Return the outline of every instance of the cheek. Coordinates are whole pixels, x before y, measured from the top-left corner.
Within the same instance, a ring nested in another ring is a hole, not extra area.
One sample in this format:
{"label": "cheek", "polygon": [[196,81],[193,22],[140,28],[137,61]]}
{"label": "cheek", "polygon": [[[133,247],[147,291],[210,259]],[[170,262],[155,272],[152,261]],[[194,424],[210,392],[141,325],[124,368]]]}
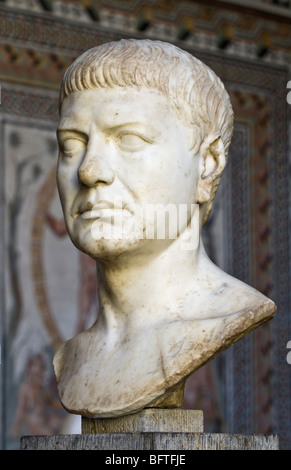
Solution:
{"label": "cheek", "polygon": [[178,150],[176,154],[171,154],[166,166],[164,166],[159,179],[159,184],[160,188],[164,187],[164,193],[168,195],[169,202],[178,203],[194,203],[196,190],[197,172],[196,166],[193,160],[193,156],[189,154],[188,148],[179,158]]}
{"label": "cheek", "polygon": [[129,188],[142,205],[151,204],[167,204],[171,203],[175,204],[190,203],[195,203],[195,189],[196,173],[192,157],[186,154],[185,159],[183,154],[181,158],[177,158],[177,153],[172,149],[169,148],[161,154],[158,150],[145,161],[143,159],[138,167],[131,167],[131,171],[126,175],[126,181]]}
{"label": "cheek", "polygon": [[59,194],[63,209],[67,209],[68,204],[74,199],[75,193],[77,188],[75,175],[67,168],[62,167],[64,166],[59,166],[57,172],[57,185]]}
{"label": "cheek", "polygon": [[78,171],[79,165],[76,165],[73,161],[67,160],[69,161],[59,161],[57,169],[57,183],[60,188],[62,188],[62,191],[65,191],[66,189],[71,190],[71,188],[73,188],[77,187],[78,183]]}

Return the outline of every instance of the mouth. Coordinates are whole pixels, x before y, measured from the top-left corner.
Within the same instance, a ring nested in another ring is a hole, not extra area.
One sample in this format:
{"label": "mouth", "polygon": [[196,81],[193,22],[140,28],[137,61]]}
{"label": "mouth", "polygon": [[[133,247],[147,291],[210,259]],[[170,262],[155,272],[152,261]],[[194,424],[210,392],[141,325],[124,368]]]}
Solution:
{"label": "mouth", "polygon": [[113,209],[105,208],[103,209],[95,208],[92,210],[83,212],[80,216],[84,219],[92,219],[96,220],[97,219],[106,219],[118,216],[127,212],[122,209]]}
{"label": "mouth", "polygon": [[96,220],[97,219],[106,219],[114,217],[120,217],[121,214],[129,216],[131,213],[128,208],[126,208],[123,204],[104,200],[101,200],[96,203],[92,203],[91,201],[86,201],[81,204],[75,218],[82,217],[80,218],[88,220],[92,219]]}

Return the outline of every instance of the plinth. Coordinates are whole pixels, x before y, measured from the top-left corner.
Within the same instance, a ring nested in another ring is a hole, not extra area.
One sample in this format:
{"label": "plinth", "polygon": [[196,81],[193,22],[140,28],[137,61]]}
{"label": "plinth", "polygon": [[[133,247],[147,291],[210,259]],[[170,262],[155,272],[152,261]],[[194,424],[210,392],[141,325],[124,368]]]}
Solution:
{"label": "plinth", "polygon": [[198,410],[164,409],[156,409],[152,408],[143,410],[137,413],[125,416],[113,418],[100,418],[96,419],[82,418],[82,434],[50,436],[22,436],[20,446],[21,450],[66,450],[139,451],[160,451],[219,450],[279,450],[279,439],[277,435],[232,434],[214,433],[203,433],[203,412]]}

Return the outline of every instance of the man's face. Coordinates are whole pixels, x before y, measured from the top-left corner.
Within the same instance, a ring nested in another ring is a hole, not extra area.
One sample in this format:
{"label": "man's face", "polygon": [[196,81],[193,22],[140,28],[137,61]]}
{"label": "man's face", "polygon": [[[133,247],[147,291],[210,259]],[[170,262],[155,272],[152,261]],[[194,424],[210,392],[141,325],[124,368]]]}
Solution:
{"label": "man's face", "polygon": [[96,89],[73,93],[63,101],[58,132],[59,150],[59,159],[57,176],[59,192],[69,235],[76,246],[96,259],[138,250],[154,249],[154,242],[148,234],[158,233],[159,245],[170,243],[168,234],[163,217],[150,217],[155,207],[167,207],[170,219],[182,206],[187,207],[187,219],[179,223],[179,232],[185,228],[190,218],[190,205],[195,203],[195,195],[198,173],[199,159],[189,150],[190,130],[178,117],[174,107],[164,95],[157,90],[128,88]]}

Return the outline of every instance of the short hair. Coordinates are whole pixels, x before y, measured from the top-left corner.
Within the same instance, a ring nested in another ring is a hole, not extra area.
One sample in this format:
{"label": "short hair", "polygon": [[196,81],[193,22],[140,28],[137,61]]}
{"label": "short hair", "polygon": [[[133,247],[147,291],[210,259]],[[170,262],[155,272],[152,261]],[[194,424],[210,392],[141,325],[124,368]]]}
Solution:
{"label": "short hair", "polygon": [[[192,138],[190,148],[197,152],[204,138],[211,133],[221,138],[227,157],[233,131],[233,112],[229,96],[222,82],[210,68],[189,53],[172,44],[160,41],[127,39],[122,39],[97,46],[80,55],[70,66],[64,75],[60,90],[59,106],[60,110],[63,99],[72,93],[96,88],[117,87],[143,87],[157,89],[169,98],[175,106],[178,112],[193,129]],[[220,183],[221,175],[218,175],[213,185],[210,199],[206,207],[203,223],[205,223],[210,213],[215,195]]]}

